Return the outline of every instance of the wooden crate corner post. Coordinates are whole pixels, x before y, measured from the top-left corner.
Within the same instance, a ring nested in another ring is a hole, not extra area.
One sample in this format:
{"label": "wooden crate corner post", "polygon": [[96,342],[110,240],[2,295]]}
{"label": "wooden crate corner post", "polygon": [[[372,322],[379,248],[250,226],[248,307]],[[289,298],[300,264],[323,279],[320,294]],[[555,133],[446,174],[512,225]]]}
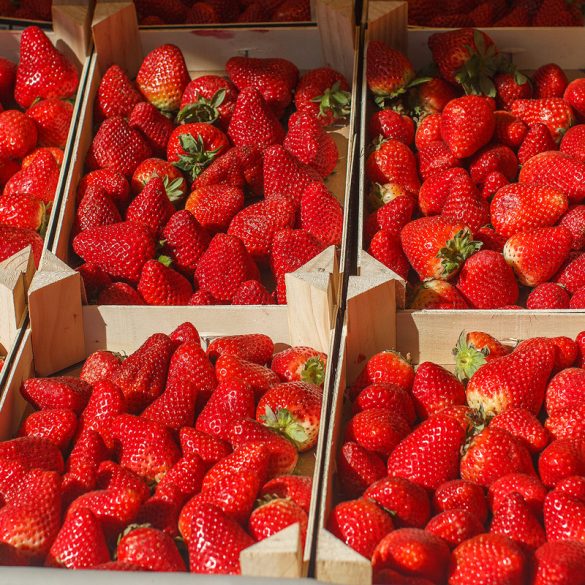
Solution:
{"label": "wooden crate corner post", "polygon": [[86,57],[90,55],[91,49],[91,20],[93,9],[93,2],[85,0],[53,0],[52,7],[52,18],[53,30],[57,38],[65,44],[78,60],[78,65],[83,65]]}
{"label": "wooden crate corner post", "polygon": [[368,41],[372,40],[381,41],[392,47],[405,53],[407,52],[408,44],[408,3],[402,1],[370,0],[367,6],[367,17]]}
{"label": "wooden crate corner post", "polygon": [[80,274],[69,267],[50,252],[45,252],[40,266],[31,283],[28,296],[30,322],[35,368],[39,376],[47,376],[82,361],[86,356],[85,350],[82,311],[82,286]]}

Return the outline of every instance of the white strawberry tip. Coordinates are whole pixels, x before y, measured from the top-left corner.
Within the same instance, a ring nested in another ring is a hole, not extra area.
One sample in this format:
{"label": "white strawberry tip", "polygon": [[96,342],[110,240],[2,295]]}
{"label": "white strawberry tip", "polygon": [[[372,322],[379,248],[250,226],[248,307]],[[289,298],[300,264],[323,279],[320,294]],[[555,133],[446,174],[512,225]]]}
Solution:
{"label": "white strawberry tip", "polygon": [[489,397],[485,396],[479,388],[478,390],[467,391],[467,403],[469,407],[483,413],[484,419],[488,420],[507,409],[508,407],[508,401],[505,392],[498,392]]}

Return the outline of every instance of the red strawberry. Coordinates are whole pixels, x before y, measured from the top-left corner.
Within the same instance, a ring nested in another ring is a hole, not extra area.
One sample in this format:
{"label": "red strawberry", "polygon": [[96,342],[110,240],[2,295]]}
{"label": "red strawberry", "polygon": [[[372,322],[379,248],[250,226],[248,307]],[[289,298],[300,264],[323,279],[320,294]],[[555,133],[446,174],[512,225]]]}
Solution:
{"label": "red strawberry", "polygon": [[412,299],[409,305],[410,308],[417,309],[463,309],[468,308],[468,304],[455,286],[443,280],[429,280],[423,282],[416,288]]}
{"label": "red strawberry", "polygon": [[202,504],[197,510],[192,519],[192,525],[198,527],[195,537],[190,539],[188,547],[189,551],[190,571],[197,573],[215,573],[240,574],[239,556],[241,551],[254,543],[253,539],[235,522],[227,517],[218,507],[210,504]]}
{"label": "red strawberry", "polygon": [[[481,227],[475,234],[475,238],[483,244],[482,248],[484,249],[496,251],[502,253],[507,238],[497,233],[490,225]],[[502,186],[498,186],[496,190],[500,188]]]}
{"label": "red strawberry", "polygon": [[572,294],[576,293],[581,288],[585,285],[585,273],[584,269],[585,261],[585,255],[580,254],[573,257],[569,256],[568,262],[561,269],[554,279],[559,284],[565,287],[568,292]]}
{"label": "red strawberry", "polygon": [[181,496],[183,503],[189,498],[200,492],[203,480],[207,470],[207,467],[203,460],[196,455],[190,456],[192,457],[179,459],[175,465],[167,472],[157,486],[156,491],[156,496],[169,496],[173,497],[173,493]]}
{"label": "red strawberry", "polygon": [[267,305],[274,304],[275,302],[274,294],[269,293],[267,289],[257,280],[243,281],[232,299],[232,304],[237,305]]}
{"label": "red strawberry", "polygon": [[63,451],[67,449],[75,433],[77,426],[77,418],[74,412],[68,409],[51,409],[47,410],[43,410],[32,413],[25,419],[19,431],[19,436],[25,436],[42,438],[47,440]]}
{"label": "red strawberry", "polygon": [[402,229],[412,218],[416,203],[415,199],[404,189],[396,184],[388,183],[384,185],[374,184],[370,193],[370,202],[375,210],[366,220],[366,231],[368,236],[373,236],[378,229],[383,229],[397,236],[399,235]]}
{"label": "red strawberry", "polygon": [[151,104],[146,102],[143,102],[136,105],[133,109],[128,120],[129,126],[142,132],[153,152],[164,155],[166,151],[167,144],[174,128],[173,122],[165,116]]}
{"label": "red strawberry", "polygon": [[255,363],[246,361],[234,355],[224,354],[218,358],[215,368],[217,379],[220,383],[234,380],[240,380],[249,384],[253,390],[257,399],[261,398],[270,388],[279,383],[279,377],[270,369]]}
{"label": "red strawberry", "polygon": [[144,301],[138,292],[131,286],[126,283],[120,282],[116,282],[109,285],[100,292],[97,300],[97,304],[102,305],[145,305]]}
{"label": "red strawberry", "polygon": [[495,481],[490,485],[488,495],[492,511],[496,513],[502,505],[506,503],[510,495],[516,494],[520,494],[529,507],[532,513],[539,518],[542,516],[542,510],[547,490],[540,480],[536,476],[519,473],[512,473],[501,477]]}
{"label": "red strawberry", "polygon": [[475,483],[459,479],[456,479],[442,484],[435,490],[433,501],[434,507],[438,512],[443,512],[455,510],[462,510],[466,511],[477,519],[483,525],[487,518],[488,511],[486,499],[483,489]]}
{"label": "red strawberry", "polygon": [[386,409],[380,408],[366,410],[356,414],[348,423],[346,430],[346,440],[355,442],[369,451],[375,452],[383,456],[388,456],[398,444],[409,432],[409,426],[403,418]]}
{"label": "red strawberry", "polygon": [[485,183],[490,174],[496,172],[501,172],[508,180],[512,180],[516,177],[518,170],[518,160],[512,150],[506,146],[499,145],[497,146],[489,146],[477,153],[474,157],[470,165],[470,171],[471,177],[476,184],[481,183]]}
{"label": "red strawberry", "polygon": [[4,188],[3,196],[7,197],[18,193],[22,194],[26,193],[46,203],[51,203],[54,199],[59,178],[59,168],[53,156],[48,151],[43,151],[38,154],[30,165],[14,174],[6,184]]}
{"label": "red strawberry", "polygon": [[107,169],[99,169],[86,174],[79,182],[77,193],[77,197],[78,203],[83,198],[87,191],[97,187],[103,188],[119,209],[125,209],[130,201],[130,188],[127,180],[123,174]]}
{"label": "red strawberry", "polygon": [[173,45],[167,44],[156,48],[147,55],[141,65],[136,78],[138,88],[148,101],[159,109],[166,111],[176,111],[180,108],[181,97],[189,82],[190,78],[184,58],[179,48]]}
{"label": "red strawberry", "polygon": [[491,140],[495,129],[495,121],[493,110],[484,97],[476,96],[466,96],[451,101],[445,108],[441,115],[441,136],[455,156],[459,158],[464,158],[472,155]]}
{"label": "red strawberry", "polygon": [[547,414],[551,417],[568,408],[579,408],[585,401],[582,392],[585,382],[585,371],[580,368],[569,368],[556,374],[549,383],[546,390],[545,403]]}
{"label": "red strawberry", "polygon": [[391,233],[381,228],[373,237],[368,248],[368,253],[392,271],[405,280],[408,276],[410,265],[402,250],[401,244],[398,236]]}
{"label": "red strawberry", "polygon": [[4,103],[10,100],[13,94],[16,72],[16,64],[4,58],[0,62],[0,102]]}
{"label": "red strawberry", "polygon": [[573,475],[581,475],[585,474],[585,459],[581,440],[560,439],[552,442],[541,454],[538,463],[538,469],[542,482],[548,487],[553,487],[560,481]]}
{"label": "red strawberry", "polygon": [[555,489],[549,492],[545,500],[544,509],[544,522],[546,533],[546,537],[549,542],[562,541],[570,540],[583,542],[585,539],[585,503],[581,500]]}
{"label": "red strawberry", "polygon": [[274,237],[270,262],[272,270],[277,277],[284,274],[295,271],[321,252],[324,248],[322,244],[312,235],[308,231],[301,229],[296,229],[284,228],[276,233]]}
{"label": "red strawberry", "polygon": [[580,542],[570,541],[562,542],[549,542],[544,544],[535,552],[534,559],[534,570],[533,585],[545,585],[552,582],[551,580],[559,585],[570,585],[574,583],[578,583],[582,576],[582,567],[585,566],[585,544]]}
{"label": "red strawberry", "polygon": [[[458,93],[451,84],[438,77],[432,78],[418,86],[414,89],[415,102],[415,111],[421,110],[424,116],[423,121],[430,115],[441,112],[450,101],[458,97]],[[419,129],[421,123],[419,121]]]}
{"label": "red strawberry", "polygon": [[523,165],[531,158],[543,152],[558,150],[558,146],[555,141],[548,127],[542,123],[537,123],[530,126],[526,135],[518,151],[518,162]]}
{"label": "red strawberry", "polygon": [[95,108],[97,115],[106,118],[120,116],[125,117],[129,117],[135,105],[141,102],[143,98],[135,88],[123,69],[117,65],[113,64],[105,71],[99,85],[95,103]]}
{"label": "red strawberry", "polygon": [[185,209],[191,212],[200,225],[206,230],[212,233],[220,231],[227,231],[231,221],[244,206],[244,194],[242,190],[236,187],[232,187],[220,184],[196,188],[192,191],[187,200],[185,205]]}
{"label": "red strawberry", "polygon": [[412,393],[419,418],[423,420],[447,407],[452,405],[465,403],[465,389],[463,385],[452,373],[438,365],[430,362],[423,362],[417,368],[412,389]]}
{"label": "red strawberry", "polygon": [[326,367],[327,356],[323,353],[308,347],[302,346],[295,346],[276,353],[272,358],[271,365],[272,370],[276,373],[283,382],[300,381],[307,382],[318,385],[322,385],[324,380]]}
{"label": "red strawberry", "polygon": [[56,99],[46,99],[35,103],[28,109],[26,115],[34,120],[38,131],[38,142],[40,146],[55,146],[64,149],[67,142],[71,120],[73,112],[73,106],[71,103]]}
{"label": "red strawberry", "polygon": [[436,173],[460,166],[459,160],[453,154],[447,145],[441,140],[434,142],[430,142],[420,148],[417,157],[418,169],[421,176],[425,180]]}
{"label": "red strawberry", "polygon": [[418,124],[415,136],[415,145],[417,149],[420,149],[432,142],[440,141],[441,139],[440,127],[441,117],[439,113],[435,113],[424,117]]}
{"label": "red strawberry", "polygon": [[100,292],[106,287],[112,283],[110,276],[98,267],[90,263],[84,263],[75,270],[80,273],[83,281],[85,291],[88,299],[95,299]]}
{"label": "red strawberry", "polygon": [[364,388],[374,383],[380,383],[395,384],[406,391],[410,391],[412,387],[415,375],[414,370],[410,363],[397,352],[389,350],[374,355],[368,361],[351,388],[350,393],[353,398]]}
{"label": "red strawberry", "polygon": [[371,558],[377,545],[394,527],[391,515],[367,498],[362,498],[337,504],[332,510],[327,521],[327,527],[330,532],[350,547],[367,558]]}
{"label": "red strawberry", "polygon": [[364,388],[357,396],[353,405],[354,414],[372,408],[387,408],[395,412],[412,425],[416,418],[414,404],[409,393],[395,384],[379,383],[374,383]]}
{"label": "red strawberry", "polygon": [[562,98],[568,85],[568,79],[565,73],[561,67],[554,63],[550,63],[541,66],[536,70],[532,76],[535,98]]}
{"label": "red strawberry", "polygon": [[305,544],[308,520],[307,513],[293,501],[284,499],[275,499],[263,504],[255,509],[250,516],[248,524],[248,528],[252,536],[258,541],[271,537],[288,526],[298,523],[300,530],[300,537],[301,549]]}
{"label": "red strawberry", "polygon": [[527,77],[519,72],[513,73],[498,73],[493,80],[497,94],[497,102],[498,108],[508,110],[516,99],[527,99],[532,97],[532,87]]}
{"label": "red strawberry", "polygon": [[382,479],[386,474],[386,469],[383,461],[378,455],[368,452],[356,443],[348,442],[343,445],[338,455],[337,462],[337,469],[338,477],[343,493],[349,497],[360,497],[368,487],[378,480]]}
{"label": "red strawberry", "polygon": [[46,226],[46,208],[43,202],[25,193],[20,194],[16,194],[0,197],[0,222],[4,225],[34,230],[43,233]]}
{"label": "red strawberry", "polygon": [[456,548],[462,542],[484,532],[484,528],[481,522],[472,514],[465,510],[453,509],[441,513],[433,517],[426,526],[425,530],[443,539],[449,546],[452,549]]}
{"label": "red strawberry", "polygon": [[[465,435],[464,430],[455,418],[442,414],[438,414],[429,418],[420,425],[407,437],[401,441],[388,459],[388,475],[402,477],[427,488],[435,488],[445,482],[456,478],[459,473],[459,451],[464,441]],[[421,444],[433,445],[431,449],[425,450],[420,449]]]}
{"label": "red strawberry", "polygon": [[96,487],[99,489],[110,489],[119,490],[130,489],[138,492],[141,496],[142,501],[146,501],[150,496],[150,490],[143,478],[129,469],[108,460],[101,462],[96,473]]}
{"label": "red strawberry", "polygon": [[47,438],[34,436],[25,436],[0,442],[0,459],[8,461],[18,462],[27,469],[37,468],[47,471],[55,471],[62,473],[64,465],[61,453],[57,447]]}
{"label": "red strawberry", "polygon": [[456,585],[488,584],[493,585],[521,585],[526,582],[528,564],[519,546],[507,537],[500,534],[481,534],[461,543],[453,552],[449,570],[449,584]]}
{"label": "red strawberry", "polygon": [[191,24],[211,24],[220,22],[220,18],[215,8],[207,2],[195,2],[190,8],[185,22]]}
{"label": "red strawberry", "polygon": [[62,377],[44,378],[31,378],[24,381],[21,390],[22,395],[30,404],[39,409],[47,409],[64,408],[73,410],[76,414],[80,413],[87,403],[91,394],[91,386],[82,380],[68,376],[60,376]]}
{"label": "red strawberry", "polygon": [[428,496],[424,489],[420,486],[405,479],[397,477],[388,477],[379,480],[369,486],[364,493],[364,498],[372,501],[390,514],[398,527],[413,527],[420,528],[424,527],[430,516],[430,505]]}
{"label": "red strawberry", "polygon": [[377,102],[382,105],[385,99],[395,97],[404,92],[416,75],[412,64],[405,55],[379,41],[369,41],[367,52],[366,77],[369,90],[376,96]]}
{"label": "red strawberry", "polygon": [[509,112],[505,111],[494,111],[495,124],[496,122],[494,137],[496,141],[505,145],[515,150],[519,148],[525,137],[528,131],[527,125],[521,120]]}
{"label": "red strawberry", "polygon": [[249,334],[245,335],[240,335],[221,337],[212,340],[207,349],[207,355],[212,362],[215,362],[220,355],[227,354],[235,355],[243,359],[262,365],[266,364],[272,356],[274,349],[274,345],[272,341],[268,336],[261,334]]}
{"label": "red strawberry", "polygon": [[566,102],[572,107],[582,121],[585,114],[585,95],[584,91],[585,85],[582,79],[579,78],[570,82],[566,88],[563,97]]}
{"label": "red strawberry", "polygon": [[144,225],[155,235],[159,235],[174,212],[174,208],[167,195],[163,181],[157,177],[153,177],[146,185],[129,206],[126,213],[126,221]]}
{"label": "red strawberry", "polygon": [[528,296],[526,302],[526,307],[532,310],[565,309],[569,308],[569,303],[570,297],[566,290],[561,286],[555,283],[541,283],[533,289]]}
{"label": "red strawberry", "polygon": [[308,514],[311,501],[312,491],[312,478],[307,476],[295,475],[283,475],[270,480],[262,488],[259,495],[261,497],[267,497],[271,499],[277,498],[286,499],[290,499],[298,505]]}
{"label": "red strawberry", "polygon": [[565,131],[575,123],[574,113],[572,109],[563,99],[556,97],[533,99],[521,99],[517,100],[511,105],[511,113],[530,126],[538,123],[542,123],[546,125],[557,142],[559,141]]}
{"label": "red strawberry", "polygon": [[418,176],[415,157],[410,148],[401,142],[394,140],[382,140],[376,144],[375,148],[368,157],[366,161],[366,172],[369,179],[373,182],[382,184],[389,183],[397,184],[413,194],[419,193],[420,183]]}
{"label": "red strawberry", "polygon": [[97,187],[87,191],[77,208],[75,222],[74,231],[78,233],[88,229],[118,223],[122,221],[119,211],[112,200],[103,188]]}
{"label": "red strawberry", "polygon": [[[140,294],[146,303],[150,305],[187,305],[188,302],[193,292],[192,286],[186,278],[162,262],[155,260],[148,260],[144,266],[137,287]],[[167,261],[167,259],[163,257],[163,261]]]}
{"label": "red strawberry", "polygon": [[103,350],[99,350],[89,355],[84,364],[79,375],[80,379],[92,385],[111,376],[118,368],[121,362],[121,356],[113,352]]}
{"label": "red strawberry", "polygon": [[538,453],[544,449],[549,441],[549,435],[535,416],[530,412],[522,408],[510,408],[499,414],[493,418],[490,424],[491,428],[499,428],[507,431],[518,439],[533,453]]}
{"label": "red strawberry", "polygon": [[184,457],[200,460],[208,467],[210,467],[229,455],[231,451],[229,444],[214,436],[197,430],[191,427],[183,427],[180,431],[180,439],[181,447]]}
{"label": "red strawberry", "polygon": [[545,427],[555,439],[580,439],[583,435],[585,428],[582,417],[585,410],[585,405],[581,405],[564,409],[557,412],[554,416],[550,416],[545,422]]}
{"label": "red strawberry", "polygon": [[402,115],[391,109],[384,109],[376,112],[371,116],[368,125],[368,130],[371,137],[376,137],[380,136],[385,139],[397,140],[409,146],[413,144],[415,130],[414,123],[410,117]]}
{"label": "red strawberry", "polygon": [[521,233],[517,233],[506,242],[503,253],[507,263],[514,269],[520,282],[528,286],[535,286],[549,280],[568,258],[572,243],[572,236],[568,229],[562,226],[538,228]]}
{"label": "red strawberry", "polygon": [[[389,568],[413,576],[426,578],[434,582],[444,581],[450,556],[449,548],[443,539],[427,531],[416,528],[402,528],[386,535],[378,544],[372,556],[372,567],[375,575],[378,571]],[[410,551],[416,550],[415,555]]]}
{"label": "red strawberry", "polygon": [[50,549],[45,561],[46,566],[75,569],[91,568],[102,563],[108,562],[110,558],[105,536],[99,521],[91,510],[82,508],[66,519]]}
{"label": "red strawberry", "polygon": [[61,53],[56,49],[43,31],[34,25],[23,30],[20,42],[20,57],[16,72],[16,79],[14,91],[15,100],[23,108],[29,108],[37,98],[53,98],[64,99],[72,97],[76,92],[79,81],[79,75],[76,67]]}
{"label": "red strawberry", "polygon": [[[152,178],[157,177],[162,179],[168,196],[171,201],[176,201],[185,197],[188,192],[187,182],[181,170],[171,163],[159,158],[148,158],[140,163],[133,174],[131,181],[132,190],[136,195],[142,191],[146,185]],[[165,152],[166,150],[166,141],[165,143]]]}
{"label": "red strawberry", "polygon": [[560,150],[565,153],[585,163],[585,124],[579,124],[569,129],[563,137],[560,144]]}

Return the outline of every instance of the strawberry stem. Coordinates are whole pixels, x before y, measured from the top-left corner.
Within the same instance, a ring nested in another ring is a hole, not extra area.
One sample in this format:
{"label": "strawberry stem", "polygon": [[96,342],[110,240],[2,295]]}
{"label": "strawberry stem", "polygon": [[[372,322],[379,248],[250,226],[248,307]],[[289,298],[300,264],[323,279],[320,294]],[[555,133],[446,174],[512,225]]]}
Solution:
{"label": "strawberry stem", "polygon": [[319,386],[323,384],[325,376],[325,366],[322,360],[318,357],[312,357],[307,360],[301,374],[302,381],[314,384]]}
{"label": "strawberry stem", "polygon": [[467,343],[467,335],[464,330],[460,335],[456,347],[452,350],[455,356],[456,366],[456,374],[459,380],[463,381],[471,378],[478,369],[486,363],[486,357],[489,353],[489,348],[484,348],[481,350],[476,349],[473,345]]}
{"label": "strawberry stem", "polygon": [[188,173],[192,180],[195,180],[214,159],[217,155],[220,149],[210,150],[206,150],[202,135],[195,138],[190,134],[187,133],[180,136],[180,143],[186,154],[181,154],[179,160],[173,163],[176,167]]}
{"label": "strawberry stem", "polygon": [[278,409],[276,414],[268,404],[265,411],[265,415],[261,416],[264,425],[280,433],[289,439],[299,448],[302,444],[308,440],[308,436],[302,425],[296,421],[290,411],[285,408]]}
{"label": "strawberry stem", "polygon": [[443,272],[442,276],[448,279],[451,276],[456,273],[463,264],[465,260],[479,250],[484,243],[472,240],[472,235],[469,228],[464,228],[455,234],[453,238],[446,242],[445,246],[438,251],[437,256],[441,261]]}
{"label": "strawberry stem", "polygon": [[321,95],[314,98],[310,101],[321,104],[320,106],[318,117],[326,117],[330,111],[335,119],[345,118],[350,114],[351,108],[351,93],[340,89],[340,82],[337,81]]}
{"label": "strawberry stem", "polygon": [[177,123],[181,124],[183,123],[200,122],[212,124],[217,121],[220,115],[218,107],[224,102],[227,93],[225,89],[219,89],[210,100],[200,96],[196,102],[189,104],[180,110],[176,118]]}

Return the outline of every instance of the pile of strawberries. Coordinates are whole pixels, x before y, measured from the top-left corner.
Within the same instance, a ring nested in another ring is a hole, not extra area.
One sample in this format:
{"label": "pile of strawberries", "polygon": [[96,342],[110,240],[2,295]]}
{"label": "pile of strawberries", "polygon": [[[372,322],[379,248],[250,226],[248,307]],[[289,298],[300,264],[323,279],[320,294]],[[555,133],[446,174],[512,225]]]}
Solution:
{"label": "pile of strawberries", "polygon": [[338,454],[337,475],[342,494],[351,500],[337,504],[329,516],[328,527],[331,532],[373,563],[374,583],[434,585],[574,585],[584,582],[585,554],[585,371],[582,367],[585,348],[585,331],[574,341],[567,337],[527,339],[514,347],[503,344],[484,332],[463,333],[456,347],[457,376],[435,363],[423,362],[415,370],[398,352],[386,351],[372,356],[349,391],[354,413],[345,428],[344,442]]}
{"label": "pile of strawberries", "polygon": [[374,143],[364,167],[371,186],[369,197],[371,212],[364,222],[369,253],[412,284],[409,307],[419,309],[520,309],[581,309],[585,307],[585,180],[585,103],[585,77],[570,82],[558,64],[544,64],[528,79],[499,53],[490,36],[472,28],[433,34],[428,41],[439,76],[418,79],[407,57],[375,40],[367,49],[367,81],[376,103],[384,108],[370,116],[368,132]]}
{"label": "pile of strawberries", "polygon": [[239,552],[297,522],[305,540],[313,479],[294,473],[300,454],[314,449],[318,438],[326,355],[307,347],[293,347],[274,353],[274,343],[264,334],[252,334],[214,339],[204,352],[195,326],[185,322],[169,335],[155,334],[126,359],[104,350],[89,355],[78,377],[31,378],[23,383],[21,394],[35,410],[23,421],[17,438],[0,442],[0,564],[127,570],[186,571],[201,573],[240,573]]}
{"label": "pile of strawberries", "polygon": [[298,68],[287,59],[234,57],[226,63],[227,78],[209,74],[191,80],[181,51],[175,45],[164,45],[147,54],[133,83],[119,66],[110,66],[101,80],[95,104],[95,116],[99,123],[86,160],[88,173],[79,183],[73,250],[85,262],[80,268],[89,297],[101,304],[145,304],[164,305],[209,304],[268,304],[277,302],[286,303],[285,274],[296,270],[330,245],[339,245],[342,237],[343,208],[323,182],[334,171],[340,154],[333,138],[326,128],[348,116],[350,103],[349,85],[342,75],[329,68],[312,69],[300,78]]}
{"label": "pile of strawberries", "polygon": [[0,17],[6,17],[10,18],[43,21],[52,21],[52,0],[0,0]]}
{"label": "pile of strawberries", "polygon": [[79,77],[76,66],[54,47],[43,31],[37,27],[29,27],[22,32],[20,47],[20,58],[17,65],[4,58],[0,58],[0,187],[2,191],[0,198],[0,261],[5,260],[26,246],[31,245],[37,266],[40,259],[43,243],[42,238],[57,186],[73,110],[70,99],[74,97],[78,87]]}
{"label": "pile of strawberries", "polygon": [[585,24],[583,13],[584,5],[582,0],[449,0],[439,3],[432,0],[408,0],[408,12],[409,24],[434,27],[547,27],[560,26],[564,27],[581,26]]}
{"label": "pile of strawberries", "polygon": [[241,23],[274,22],[306,22],[311,20],[310,0],[135,0],[140,25],[192,24]]}

